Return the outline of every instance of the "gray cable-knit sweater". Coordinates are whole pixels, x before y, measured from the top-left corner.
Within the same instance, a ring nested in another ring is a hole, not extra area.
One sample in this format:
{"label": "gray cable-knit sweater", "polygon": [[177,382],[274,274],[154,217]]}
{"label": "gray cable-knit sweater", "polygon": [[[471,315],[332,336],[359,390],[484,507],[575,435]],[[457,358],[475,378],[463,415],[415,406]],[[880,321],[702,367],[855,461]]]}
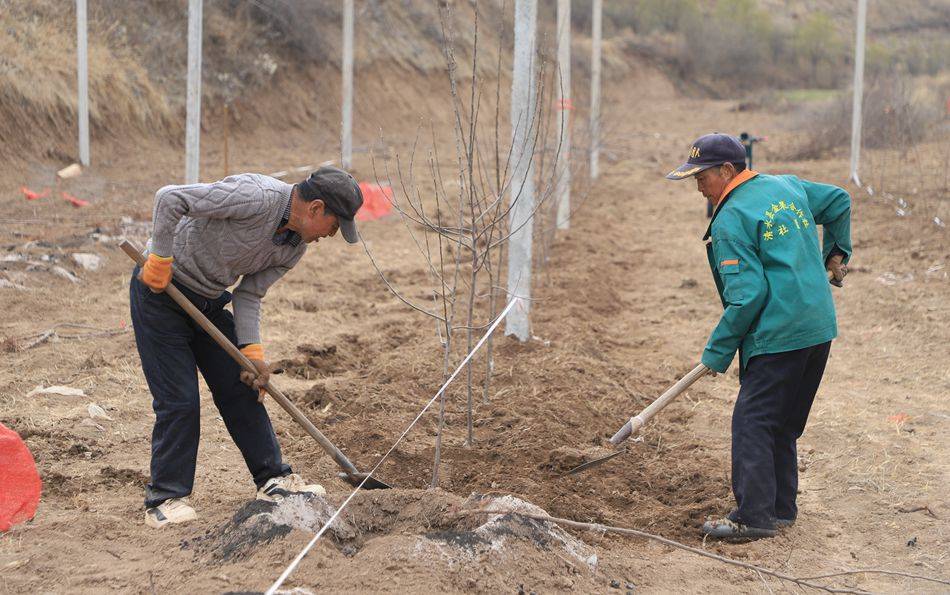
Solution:
{"label": "gray cable-knit sweater", "polygon": [[277,245],[273,239],[291,197],[292,185],[267,176],[256,174],[238,174],[210,184],[165,186],[156,193],[153,216],[154,230],[146,251],[162,256],[174,256],[173,269],[175,279],[197,293],[210,298],[217,298],[240,278],[240,282],[233,291],[233,306],[237,338],[240,345],[260,342],[260,303],[268,288],[296,264],[306,251],[306,243]]}

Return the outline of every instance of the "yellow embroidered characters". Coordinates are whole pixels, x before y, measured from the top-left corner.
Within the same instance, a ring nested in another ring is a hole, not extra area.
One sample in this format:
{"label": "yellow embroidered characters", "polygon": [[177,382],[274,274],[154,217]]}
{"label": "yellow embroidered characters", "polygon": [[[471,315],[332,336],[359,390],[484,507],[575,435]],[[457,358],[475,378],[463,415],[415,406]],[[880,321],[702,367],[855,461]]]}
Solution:
{"label": "yellow embroidered characters", "polygon": [[775,224],[775,218],[778,213],[785,211],[789,211],[790,215],[789,219],[799,231],[810,228],[810,223],[805,212],[801,209],[792,201],[779,200],[777,203],[771,203],[770,208],[765,211],[763,224],[765,228],[762,238],[766,241],[775,239],[775,232],[777,232],[779,237],[786,236],[790,231],[789,225],[781,224],[773,231]]}

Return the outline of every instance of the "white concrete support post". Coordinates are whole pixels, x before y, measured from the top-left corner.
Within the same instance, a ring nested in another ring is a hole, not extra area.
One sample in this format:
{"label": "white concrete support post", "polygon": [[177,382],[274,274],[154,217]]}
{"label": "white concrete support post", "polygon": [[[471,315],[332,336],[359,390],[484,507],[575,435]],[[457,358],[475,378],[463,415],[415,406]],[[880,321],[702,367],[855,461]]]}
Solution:
{"label": "white concrete support post", "polygon": [[571,96],[571,0],[557,0],[558,71],[557,90],[559,96],[557,114],[559,119],[560,135],[556,174],[557,229],[568,229],[570,224],[571,156],[571,127],[573,106]]}
{"label": "white concrete support post", "polygon": [[186,163],[185,184],[197,183],[199,178],[200,146],[201,90],[202,36],[203,0],[189,0],[188,11],[188,40],[187,73],[186,120]]}
{"label": "white concrete support post", "polygon": [[352,120],[353,102],[354,20],[354,0],[344,0],[343,21],[343,47],[342,70],[342,121],[341,158],[343,169],[349,169],[352,165]]}
{"label": "white concrete support post", "polygon": [[79,159],[82,166],[87,167],[90,163],[89,124],[88,89],[88,62],[87,39],[87,0],[76,0],[77,46],[78,103],[78,109]]}
{"label": "white concrete support post", "polygon": [[858,7],[856,23],[856,37],[854,61],[854,74],[852,120],[851,155],[850,170],[850,179],[859,186],[861,185],[858,173],[861,144],[862,120],[863,82],[865,55],[865,44],[867,0],[858,0]]}
{"label": "white concrete support post", "polygon": [[593,0],[592,7],[592,35],[590,111],[590,176],[592,180],[598,179],[599,171],[600,134],[601,84],[601,78],[602,14],[602,0]]}
{"label": "white concrete support post", "polygon": [[510,186],[510,198],[509,223],[511,234],[508,244],[508,260],[507,287],[509,300],[516,296],[523,298],[512,310],[506,319],[505,335],[513,335],[523,342],[530,338],[530,309],[533,225],[535,198],[533,154],[536,134],[536,59],[537,0],[515,0],[515,27],[511,103],[512,148],[512,178]]}

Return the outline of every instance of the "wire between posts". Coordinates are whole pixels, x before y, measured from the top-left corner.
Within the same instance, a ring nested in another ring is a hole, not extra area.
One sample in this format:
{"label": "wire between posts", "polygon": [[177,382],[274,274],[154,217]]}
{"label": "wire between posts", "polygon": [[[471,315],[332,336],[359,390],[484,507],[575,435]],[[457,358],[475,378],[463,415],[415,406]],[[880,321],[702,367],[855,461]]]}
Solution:
{"label": "wire between posts", "polygon": [[522,300],[518,297],[514,297],[507,305],[487,330],[484,335],[433,397],[426,404],[420,412],[403,432],[389,450],[385,453],[346,499],[304,548],[299,553],[267,591],[265,595],[273,595],[295,569],[306,555],[318,541],[352,499],[394,450],[411,429],[421,418],[432,404],[438,399],[508,314],[514,305]]}

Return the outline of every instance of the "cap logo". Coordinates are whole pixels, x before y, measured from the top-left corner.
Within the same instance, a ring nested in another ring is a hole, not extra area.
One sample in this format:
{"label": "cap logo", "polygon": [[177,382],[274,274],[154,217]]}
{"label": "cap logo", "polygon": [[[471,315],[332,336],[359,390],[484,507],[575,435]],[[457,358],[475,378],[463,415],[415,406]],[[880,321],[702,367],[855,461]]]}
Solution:
{"label": "cap logo", "polygon": [[689,154],[690,158],[698,158],[700,155],[700,150],[698,147],[694,146],[691,149]]}

